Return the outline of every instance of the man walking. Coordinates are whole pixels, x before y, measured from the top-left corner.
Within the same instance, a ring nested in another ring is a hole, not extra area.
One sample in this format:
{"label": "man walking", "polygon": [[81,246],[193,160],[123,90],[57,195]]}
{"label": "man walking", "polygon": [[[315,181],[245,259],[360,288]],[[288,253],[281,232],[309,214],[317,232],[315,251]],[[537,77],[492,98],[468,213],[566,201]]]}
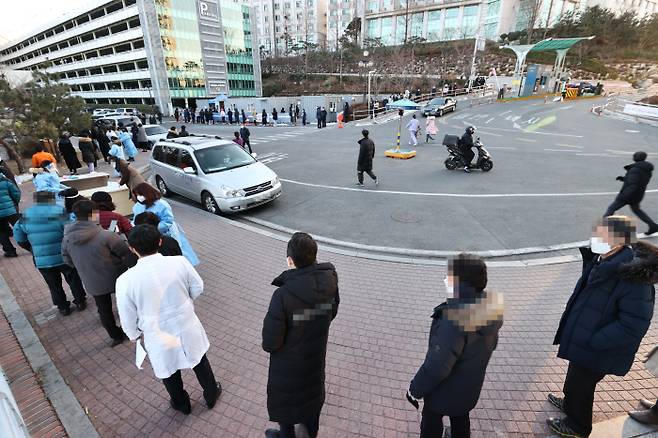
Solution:
{"label": "man walking", "polygon": [[325,128],[326,128],[327,124],[327,112],[325,108],[323,106],[321,110],[322,127]]}
{"label": "man walking", "polygon": [[416,115],[414,114],[411,119],[406,126],[408,130],[410,136],[409,145],[412,146],[417,146],[418,143],[417,138],[418,132],[420,128],[420,126],[419,122],[416,118]]}
{"label": "man walking", "polygon": [[644,195],[648,184],[652,176],[653,166],[650,162],[646,161],[647,155],[644,151],[638,151],[633,154],[633,159],[634,163],[624,166],[626,172],[626,176],[618,176],[616,179],[623,182],[622,188],[614,201],[608,208],[604,216],[610,216],[626,205],[629,205],[632,211],[644,222],[650,227],[645,234],[650,235],[658,232],[658,225],[639,207]]}
{"label": "man walking", "polygon": [[73,212],[76,217],[76,222],[66,226],[62,243],[62,256],[65,263],[77,270],[87,292],[94,297],[101,323],[112,340],[111,347],[121,344],[127,338],[122,329],[117,326],[112,307],[112,295],[115,291],[115,284],[117,279],[123,272],[136,263],[136,258],[122,238],[116,233],[104,230],[98,225],[99,219],[99,213],[97,205],[93,202],[88,200],[79,200],[73,207]]}
{"label": "man walking", "polygon": [[605,218],[595,227],[589,248],[580,248],[583,259],[583,270],[563,313],[553,344],[559,344],[558,357],[570,361],[563,389],[564,399],[549,393],[548,400],[567,416],[561,419],[549,418],[547,423],[551,430],[559,436],[573,438],[589,436],[592,429],[592,411],[596,384],[609,374],[624,376],[630,369],[641,341],[647,331],[652,320],[655,296],[651,272],[656,270],[657,264],[655,259],[648,264],[646,259],[634,256],[635,227],[629,218],[624,216],[610,216]]}
{"label": "man walking", "polygon": [[35,265],[42,275],[49,288],[53,303],[59,310],[62,315],[67,316],[71,314],[70,304],[63,289],[61,276],[63,275],[70,288],[74,298],[74,303],[79,310],[84,310],[86,306],[86,293],[76,269],[65,264],[62,256],[61,247],[65,226],[68,222],[68,215],[64,207],[55,202],[55,192],[41,191],[34,194],[35,204],[26,210],[14,227],[14,238],[20,246],[32,252]]}
{"label": "man walking", "polygon": [[239,132],[240,136],[242,139],[244,143],[248,148],[250,154],[253,153],[250,143],[250,132],[246,125],[246,122],[243,122]]}
{"label": "man walking", "polygon": [[358,178],[357,186],[364,187],[364,171],[374,180],[376,186],[378,183],[378,179],[372,171],[373,165],[373,160],[375,153],[375,146],[373,141],[369,137],[369,131],[365,129],[362,132],[363,138],[358,141],[360,147],[357,166]]}
{"label": "man walking", "polygon": [[132,250],[139,258],[136,265],[118,278],[116,284],[117,305],[122,326],[131,341],[138,341],[143,335],[145,348],[156,377],[161,379],[170,397],[170,406],[186,415],[192,413],[189,395],[184,389],[180,370],[192,368],[203,390],[203,396],[209,409],[214,407],[222,391],[221,385],[216,380],[206,354],[209,348],[209,342],[204,329],[195,313],[193,301],[203,292],[203,280],[184,256],[164,256],[158,253],[161,242],[161,235],[156,227],[144,224],[134,227],[127,240]]}
{"label": "man walking", "polygon": [[289,269],[277,277],[271,284],[278,287],[271,299],[268,311],[264,319],[262,335],[262,347],[270,356],[267,392],[267,404],[270,420],[279,423],[280,429],[268,429],[265,434],[269,438],[295,438],[295,424],[303,424],[312,438],[318,435],[320,413],[325,400],[325,361],[329,327],[338,312],[339,299],[337,273],[331,263],[316,263],[317,244],[309,234],[297,232],[293,235],[287,245],[287,262]]}
{"label": "man walking", "polygon": [[17,253],[15,248],[10,241],[10,237],[12,234],[12,227],[18,219],[18,207],[21,197],[21,193],[13,181],[8,178],[2,173],[0,173],[0,241],[5,257],[17,257]]}

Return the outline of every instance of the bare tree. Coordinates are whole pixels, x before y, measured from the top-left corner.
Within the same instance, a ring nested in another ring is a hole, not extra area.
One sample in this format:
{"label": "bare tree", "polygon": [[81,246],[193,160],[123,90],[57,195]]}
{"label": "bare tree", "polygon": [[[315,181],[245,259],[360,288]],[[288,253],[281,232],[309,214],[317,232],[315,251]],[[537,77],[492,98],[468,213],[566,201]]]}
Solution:
{"label": "bare tree", "polygon": [[519,13],[522,17],[526,19],[527,25],[527,44],[530,44],[534,35],[534,30],[539,18],[543,4],[543,0],[523,0],[519,7]]}

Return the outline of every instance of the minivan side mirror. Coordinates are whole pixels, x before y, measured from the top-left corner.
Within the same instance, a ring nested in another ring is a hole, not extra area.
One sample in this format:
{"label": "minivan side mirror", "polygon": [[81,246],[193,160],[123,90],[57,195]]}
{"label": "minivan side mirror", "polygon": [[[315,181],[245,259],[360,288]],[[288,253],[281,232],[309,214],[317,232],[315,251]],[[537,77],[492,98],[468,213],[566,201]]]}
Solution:
{"label": "minivan side mirror", "polygon": [[197,173],[195,169],[192,167],[188,167],[190,166],[183,168],[184,173],[187,174],[195,174]]}
{"label": "minivan side mirror", "polygon": [[254,158],[257,158],[257,153],[253,152],[252,154],[251,152],[251,156]]}

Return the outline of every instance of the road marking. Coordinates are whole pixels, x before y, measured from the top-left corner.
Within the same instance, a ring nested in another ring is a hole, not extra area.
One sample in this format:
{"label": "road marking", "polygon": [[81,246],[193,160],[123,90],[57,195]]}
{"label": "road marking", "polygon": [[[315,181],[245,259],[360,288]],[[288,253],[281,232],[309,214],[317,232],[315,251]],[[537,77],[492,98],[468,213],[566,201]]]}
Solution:
{"label": "road marking", "polygon": [[526,123],[530,125],[531,125],[540,120],[540,117],[534,117],[524,122]]}
{"label": "road marking", "polygon": [[515,147],[502,147],[498,146],[498,147],[493,146],[491,147],[487,147],[487,149],[496,149],[513,150],[517,150],[517,148]]}
{"label": "road marking", "polygon": [[630,133],[638,133],[641,131],[635,130],[626,129],[625,132]]}
{"label": "road marking", "polygon": [[583,147],[573,145],[564,143],[557,143],[556,146],[560,146],[570,148],[583,149]]}
{"label": "road marking", "polygon": [[486,131],[487,130],[480,130],[477,132],[482,133],[490,136],[501,137],[502,137],[502,135]]}
{"label": "road marking", "polygon": [[[527,134],[546,135],[575,138],[583,138],[583,136],[581,135],[577,135],[557,133],[541,132],[537,131],[533,131],[531,132],[527,132]],[[491,129],[496,130],[510,132],[517,132],[518,134],[519,129],[500,128],[494,127],[487,127],[487,129]]]}
{"label": "road marking", "polygon": [[521,116],[507,116],[505,119],[510,121],[515,122],[521,118]]}
{"label": "road marking", "polygon": [[512,110],[510,110],[500,113],[500,116],[503,116],[504,115],[512,112]]}
{"label": "road marking", "polygon": [[287,158],[288,158],[288,154],[284,153],[272,152],[273,153],[269,153],[258,156],[258,161],[265,164],[283,160]]}
{"label": "road marking", "polygon": [[[416,192],[392,191],[373,189],[365,189],[325,185],[309,183],[281,178],[280,180],[287,183],[309,187],[334,190],[356,192],[362,192],[374,194],[388,194],[433,197],[462,198],[533,198],[556,197],[576,197],[599,196],[609,196],[618,194],[618,190],[610,192],[591,192],[569,193],[520,193],[498,194],[470,194],[448,193]],[[648,190],[644,193],[658,193],[658,189]]]}
{"label": "road marking", "polygon": [[545,148],[544,151],[561,152],[579,152],[579,150],[573,149],[553,149]]}
{"label": "road marking", "polygon": [[569,106],[560,107],[559,110],[567,110],[572,108],[574,106],[572,105],[567,105]]}
{"label": "road marking", "polygon": [[533,143],[537,142],[537,140],[531,139],[520,138],[516,138],[516,140],[521,141],[529,142]]}
{"label": "road marking", "polygon": [[496,118],[494,117],[492,117],[486,121],[485,120],[485,124],[488,124]]}
{"label": "road marking", "polygon": [[606,151],[617,155],[630,155],[631,153],[632,152],[616,150],[606,149]]}
{"label": "road marking", "polygon": [[577,153],[574,155],[581,156],[591,156],[606,157],[617,158],[613,156],[606,154],[588,153]]}

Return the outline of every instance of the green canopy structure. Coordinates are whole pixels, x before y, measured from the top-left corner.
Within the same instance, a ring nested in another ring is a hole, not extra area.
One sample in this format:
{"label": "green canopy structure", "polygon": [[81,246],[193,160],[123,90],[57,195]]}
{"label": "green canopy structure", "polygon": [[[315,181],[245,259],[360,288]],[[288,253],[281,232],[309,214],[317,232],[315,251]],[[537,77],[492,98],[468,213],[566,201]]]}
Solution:
{"label": "green canopy structure", "polygon": [[567,53],[571,47],[584,40],[592,40],[595,36],[588,37],[556,38],[551,38],[545,39],[534,44],[526,45],[507,45],[499,47],[502,49],[509,49],[515,52],[517,58],[515,67],[514,76],[518,78],[522,78],[524,71],[526,58],[529,52],[541,52],[552,51],[556,52],[556,58],[552,74],[552,79],[557,80],[561,77],[564,70],[564,65]]}

